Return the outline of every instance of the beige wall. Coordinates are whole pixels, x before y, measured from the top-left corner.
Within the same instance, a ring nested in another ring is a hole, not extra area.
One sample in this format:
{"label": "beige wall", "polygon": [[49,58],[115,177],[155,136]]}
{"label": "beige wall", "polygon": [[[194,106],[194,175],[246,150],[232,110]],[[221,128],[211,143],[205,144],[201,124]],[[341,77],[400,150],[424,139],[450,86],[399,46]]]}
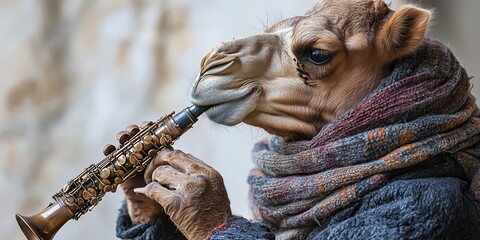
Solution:
{"label": "beige wall", "polygon": [[431,30],[429,35],[433,37],[441,40],[447,44],[451,49],[463,65],[469,74],[475,78],[472,81],[474,87],[473,90],[475,96],[480,97],[480,91],[479,83],[480,75],[480,16],[478,12],[480,8],[480,1],[476,0],[463,0],[459,1],[443,0],[437,0],[433,1],[427,0],[413,0],[408,2],[420,5],[433,10],[434,14],[434,18],[432,19]]}
{"label": "beige wall", "polygon": [[[200,59],[219,42],[241,36],[262,32],[264,26],[284,16],[302,14],[313,4],[313,0],[291,5],[292,1],[230,1],[212,0],[208,1],[150,0],[63,1],[41,0],[0,0],[0,79],[0,187],[2,223],[0,229],[2,239],[24,239],[14,219],[14,213],[32,214],[44,208],[51,199],[51,195],[87,166],[100,160],[104,144],[114,142],[115,133],[129,124],[157,118],[174,110],[180,110],[189,105],[189,89],[197,73]],[[215,166],[223,174],[235,214],[248,215],[246,176],[251,166],[249,155],[254,140],[262,135],[261,131],[243,126],[228,128],[217,126],[203,118],[192,130],[176,143],[175,147],[191,153]],[[77,222],[71,220],[58,234],[58,239],[114,239],[114,224],[118,208],[123,197],[121,193],[107,195],[94,211],[85,215]]]}
{"label": "beige wall", "polygon": [[[228,1],[216,0],[195,1],[191,0],[145,0],[141,1],[113,0],[98,1],[92,0],[2,0],[0,4],[0,106],[0,188],[2,224],[0,230],[3,239],[24,239],[14,219],[14,213],[32,214],[39,211],[51,200],[50,196],[85,167],[100,160],[104,144],[114,142],[114,134],[129,124],[157,118],[173,110],[180,110],[188,105],[188,90],[197,72],[200,59],[219,42],[236,37],[262,32],[265,24],[270,24],[281,18],[301,14],[316,1],[261,0]],[[211,164],[223,174],[230,196],[234,213],[249,216],[247,197],[246,175],[251,166],[249,158],[253,142],[265,134],[260,130],[244,126],[230,128],[214,125],[203,117],[192,130],[176,143],[175,147],[191,153]],[[478,75],[479,67],[477,42],[479,38],[473,4],[479,5],[475,0],[452,4],[444,10],[450,30],[438,36],[447,40],[472,75]],[[58,234],[58,239],[114,239],[114,222],[123,194],[108,194],[97,207],[78,221],[70,221]],[[441,19],[443,10],[437,13]]]}

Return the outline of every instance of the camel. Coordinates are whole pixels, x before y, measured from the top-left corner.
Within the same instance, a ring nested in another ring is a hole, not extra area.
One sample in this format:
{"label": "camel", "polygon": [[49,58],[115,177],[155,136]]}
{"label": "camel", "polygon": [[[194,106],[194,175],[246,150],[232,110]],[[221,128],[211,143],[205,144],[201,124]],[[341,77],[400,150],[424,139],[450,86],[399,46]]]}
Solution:
{"label": "camel", "polygon": [[[325,126],[356,105],[378,86],[381,80],[390,73],[392,63],[414,52],[424,41],[431,15],[429,10],[410,5],[404,5],[394,12],[382,0],[328,0],[317,4],[305,14],[280,21],[271,26],[263,33],[221,43],[202,59],[200,73],[191,90],[191,102],[196,105],[211,107],[206,113],[209,119],[220,124],[230,126],[244,123],[261,128],[287,142],[311,139]],[[204,239],[232,216],[228,198],[220,174],[205,163],[191,155],[178,150],[163,150],[155,159],[146,174],[147,182],[153,181],[145,187],[134,189],[138,193],[142,193],[159,203],[181,232],[189,239]],[[381,132],[371,137],[383,137]],[[129,186],[129,191],[141,185]],[[139,218],[137,214],[131,218]]]}
{"label": "camel", "polygon": [[222,43],[205,56],[201,62],[201,72],[191,91],[191,103],[202,106],[214,106],[207,113],[208,117],[216,123],[231,126],[242,122],[265,129],[269,133],[289,139],[312,138],[324,124],[330,122],[357,103],[376,86],[389,70],[389,64],[416,49],[424,38],[431,15],[429,11],[412,6],[404,5],[394,13],[383,1],[347,0],[336,0],[318,4],[304,15],[280,21],[269,28],[263,33]]}

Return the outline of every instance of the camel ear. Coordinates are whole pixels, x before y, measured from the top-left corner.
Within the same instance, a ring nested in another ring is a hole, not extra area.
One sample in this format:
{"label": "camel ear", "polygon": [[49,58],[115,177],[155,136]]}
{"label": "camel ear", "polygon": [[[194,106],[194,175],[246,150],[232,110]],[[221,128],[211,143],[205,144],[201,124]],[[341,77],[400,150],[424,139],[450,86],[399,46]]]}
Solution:
{"label": "camel ear", "polygon": [[380,29],[376,39],[376,44],[383,56],[387,57],[386,61],[391,62],[412,52],[423,42],[428,26],[432,14],[428,11],[411,5],[405,5],[400,7]]}

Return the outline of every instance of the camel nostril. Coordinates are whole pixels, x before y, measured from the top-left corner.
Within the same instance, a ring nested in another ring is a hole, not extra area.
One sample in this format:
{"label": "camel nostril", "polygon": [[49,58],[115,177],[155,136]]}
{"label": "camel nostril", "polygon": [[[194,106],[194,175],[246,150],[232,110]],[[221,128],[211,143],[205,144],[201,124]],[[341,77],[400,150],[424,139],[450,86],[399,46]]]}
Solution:
{"label": "camel nostril", "polygon": [[208,64],[203,68],[200,74],[200,78],[201,78],[207,75],[222,75],[230,73],[233,71],[231,68],[234,64],[235,63],[235,59],[223,59],[219,61],[215,61]]}

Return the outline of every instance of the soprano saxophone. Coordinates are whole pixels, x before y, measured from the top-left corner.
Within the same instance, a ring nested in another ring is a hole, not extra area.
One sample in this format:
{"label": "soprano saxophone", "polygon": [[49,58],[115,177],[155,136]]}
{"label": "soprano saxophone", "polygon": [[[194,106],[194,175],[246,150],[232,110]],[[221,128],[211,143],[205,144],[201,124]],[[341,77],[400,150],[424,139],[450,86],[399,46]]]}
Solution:
{"label": "soprano saxophone", "polygon": [[52,239],[58,230],[70,219],[78,220],[81,216],[94,208],[102,199],[107,192],[115,192],[117,186],[145,169],[160,150],[171,145],[196,122],[198,117],[209,107],[201,107],[193,105],[174,115],[174,111],[155,122],[150,122],[137,133],[98,163],[91,165],[73,179],[69,181],[63,188],[53,195],[53,201],[43,210],[39,213],[28,217],[16,214],[16,219],[22,231],[29,240],[43,240]]}

